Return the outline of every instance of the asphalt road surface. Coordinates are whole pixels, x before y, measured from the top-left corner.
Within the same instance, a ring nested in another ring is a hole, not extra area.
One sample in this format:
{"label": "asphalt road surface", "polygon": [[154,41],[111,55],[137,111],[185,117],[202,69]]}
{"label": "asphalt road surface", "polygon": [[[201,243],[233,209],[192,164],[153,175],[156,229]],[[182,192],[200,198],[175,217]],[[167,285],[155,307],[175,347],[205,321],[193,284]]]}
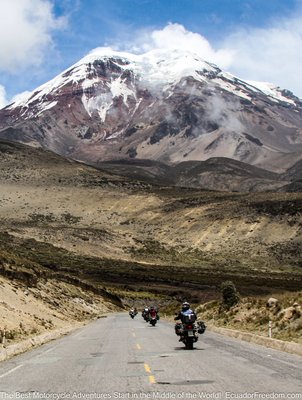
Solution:
{"label": "asphalt road surface", "polygon": [[184,345],[178,342],[178,338],[174,333],[174,325],[160,320],[156,328],[144,322],[140,315],[133,320],[125,313],[111,315],[106,318],[102,318],[84,327],[69,335],[0,364],[0,399],[176,399],[196,399],[209,398],[220,399],[249,398],[258,399],[302,398],[302,357],[296,356],[226,337],[206,331],[200,338],[193,350],[185,350]]}

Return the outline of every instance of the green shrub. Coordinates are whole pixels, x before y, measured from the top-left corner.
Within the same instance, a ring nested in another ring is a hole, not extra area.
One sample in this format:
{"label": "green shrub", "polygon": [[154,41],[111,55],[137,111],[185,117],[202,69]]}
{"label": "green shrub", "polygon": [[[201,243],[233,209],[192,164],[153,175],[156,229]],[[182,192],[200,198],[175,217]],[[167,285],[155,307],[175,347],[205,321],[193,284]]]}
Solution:
{"label": "green shrub", "polygon": [[223,306],[224,306],[229,309],[230,308],[235,305],[239,303],[240,299],[240,296],[233,282],[231,281],[226,281],[221,284],[221,290],[223,302]]}

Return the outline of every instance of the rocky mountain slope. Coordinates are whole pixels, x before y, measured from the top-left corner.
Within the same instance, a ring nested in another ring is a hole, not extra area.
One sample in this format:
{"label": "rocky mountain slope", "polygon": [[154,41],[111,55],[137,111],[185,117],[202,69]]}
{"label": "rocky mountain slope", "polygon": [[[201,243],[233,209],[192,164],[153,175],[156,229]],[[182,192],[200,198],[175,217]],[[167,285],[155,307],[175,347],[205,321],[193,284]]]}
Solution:
{"label": "rocky mountain slope", "polygon": [[204,161],[211,158],[226,157],[275,172],[284,172],[302,158],[302,102],[290,92],[267,84],[248,83],[220,70],[217,66],[208,63],[194,54],[183,51],[174,51],[169,54],[157,50],[141,55],[116,52],[109,49],[99,49],[87,56],[52,80],[17,102],[10,105],[0,111],[0,137],[50,149],[60,154],[95,165],[103,161],[125,159],[147,159],[173,165],[188,161]]}

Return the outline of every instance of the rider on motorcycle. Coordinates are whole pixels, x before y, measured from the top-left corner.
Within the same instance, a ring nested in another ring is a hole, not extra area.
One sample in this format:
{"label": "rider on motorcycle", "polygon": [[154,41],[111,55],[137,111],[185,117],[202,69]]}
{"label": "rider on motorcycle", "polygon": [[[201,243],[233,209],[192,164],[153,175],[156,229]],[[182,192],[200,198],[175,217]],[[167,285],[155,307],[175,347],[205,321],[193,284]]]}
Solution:
{"label": "rider on motorcycle", "polygon": [[186,323],[185,322],[186,316],[188,316],[191,318],[193,323],[197,318],[196,313],[190,308],[190,304],[187,302],[183,302],[181,311],[179,311],[179,312],[174,319],[175,320],[179,320],[182,322],[180,323],[176,323],[175,327],[175,331],[176,335],[180,336],[179,342],[180,341],[182,341],[182,324]]}
{"label": "rider on motorcycle", "polygon": [[158,310],[155,308],[157,307],[151,306],[149,310],[149,315],[152,316],[156,316],[157,320],[158,318]]}
{"label": "rider on motorcycle", "polygon": [[146,305],[142,312],[142,316],[146,321],[149,317],[149,307],[147,306]]}
{"label": "rider on motorcycle", "polygon": [[187,315],[195,315],[196,319],[197,317],[194,311],[190,308],[190,304],[187,302],[183,302],[181,311],[179,311],[178,315],[173,319],[176,320],[181,320],[182,323],[184,323],[184,316]]}

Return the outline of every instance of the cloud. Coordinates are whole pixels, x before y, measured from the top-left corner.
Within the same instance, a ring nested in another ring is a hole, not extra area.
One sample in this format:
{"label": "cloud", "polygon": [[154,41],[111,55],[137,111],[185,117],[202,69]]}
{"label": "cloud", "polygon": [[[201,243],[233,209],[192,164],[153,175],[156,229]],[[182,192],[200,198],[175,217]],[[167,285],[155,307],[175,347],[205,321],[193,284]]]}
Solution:
{"label": "cloud", "polygon": [[281,19],[273,21],[269,27],[260,29],[240,29],[233,33],[224,40],[224,47],[233,49],[233,58],[230,63],[228,69],[234,74],[246,80],[254,80],[271,82],[283,88],[289,89],[302,98],[302,81],[300,76],[302,64],[302,17],[300,12],[300,15]]}
{"label": "cloud", "polygon": [[236,29],[219,43],[212,43],[199,33],[188,31],[183,25],[176,23],[170,23],[161,29],[150,30],[142,30],[133,35],[137,39],[113,45],[113,47],[141,54],[154,49],[164,49],[168,50],[183,49],[194,52],[207,61],[212,63],[242,79],[247,80],[270,82],[276,85],[294,92],[298,96],[302,97],[302,81],[300,77],[302,64],[302,12],[296,9],[293,15],[279,19],[272,20],[266,28],[244,28]]}
{"label": "cloud", "polygon": [[45,55],[53,45],[52,36],[52,32],[57,29],[62,28],[67,23],[65,18],[57,18],[54,16],[52,3],[48,0],[1,0],[0,7],[1,14],[0,33],[0,71],[5,72],[14,73],[19,72],[29,67],[40,65]]}
{"label": "cloud", "polygon": [[29,95],[30,95],[33,93],[29,91],[25,91],[20,93],[19,93],[16,95],[11,99],[11,103],[21,103],[26,100],[28,99]]}
{"label": "cloud", "polygon": [[8,102],[6,96],[6,91],[4,87],[5,86],[0,85],[0,109],[6,106]]}
{"label": "cloud", "polygon": [[128,50],[137,53],[141,53],[157,49],[171,50],[176,49],[182,49],[190,51],[197,54],[205,60],[217,64],[223,69],[231,63],[233,56],[233,52],[230,48],[215,49],[205,37],[198,33],[188,31],[183,25],[176,23],[170,23],[162,29],[157,29],[150,32],[149,30],[140,31],[136,36],[137,38],[134,42],[128,43],[124,46]]}
{"label": "cloud", "polygon": [[226,130],[240,133],[244,130],[244,126],[240,121],[238,117],[238,113],[241,108],[240,100],[235,100],[235,98],[232,102],[228,102],[223,99],[223,97],[214,95],[207,99],[206,110],[207,117],[214,122],[219,126],[221,126]]}

